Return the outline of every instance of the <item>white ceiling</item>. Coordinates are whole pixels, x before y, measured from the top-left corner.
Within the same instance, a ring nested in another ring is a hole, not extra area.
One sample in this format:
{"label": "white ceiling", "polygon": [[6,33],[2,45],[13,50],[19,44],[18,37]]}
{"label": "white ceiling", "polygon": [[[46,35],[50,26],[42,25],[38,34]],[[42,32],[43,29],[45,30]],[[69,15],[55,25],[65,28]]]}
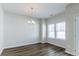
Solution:
{"label": "white ceiling", "polygon": [[31,9],[29,8],[33,7],[34,8],[33,11],[33,16],[31,17],[43,18],[47,18],[51,16],[49,15],[55,15],[60,13],[63,12],[68,4],[64,3],[5,3],[7,4],[3,4],[3,9],[6,11],[18,14],[30,16],[31,14]]}

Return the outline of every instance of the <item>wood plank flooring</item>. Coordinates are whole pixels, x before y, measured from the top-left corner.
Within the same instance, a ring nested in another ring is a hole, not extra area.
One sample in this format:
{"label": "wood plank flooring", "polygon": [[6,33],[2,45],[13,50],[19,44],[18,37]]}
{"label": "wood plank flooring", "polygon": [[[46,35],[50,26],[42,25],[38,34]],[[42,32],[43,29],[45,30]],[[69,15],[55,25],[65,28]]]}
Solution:
{"label": "wood plank flooring", "polygon": [[44,44],[39,43],[37,44],[28,45],[24,46],[12,48],[6,49],[5,48],[1,56],[73,56],[64,52],[66,50],[64,48],[58,47],[57,46],[46,43]]}

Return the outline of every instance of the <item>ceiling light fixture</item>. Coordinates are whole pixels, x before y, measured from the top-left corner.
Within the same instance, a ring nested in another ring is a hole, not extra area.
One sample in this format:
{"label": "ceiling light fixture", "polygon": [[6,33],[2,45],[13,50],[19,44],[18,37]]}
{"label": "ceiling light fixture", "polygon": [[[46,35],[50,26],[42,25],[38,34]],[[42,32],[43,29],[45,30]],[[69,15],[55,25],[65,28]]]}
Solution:
{"label": "ceiling light fixture", "polygon": [[32,16],[33,18],[33,9],[35,9],[31,7],[30,10],[31,8],[31,15],[28,21],[27,22],[27,23],[31,24],[35,24],[37,23],[33,20]]}

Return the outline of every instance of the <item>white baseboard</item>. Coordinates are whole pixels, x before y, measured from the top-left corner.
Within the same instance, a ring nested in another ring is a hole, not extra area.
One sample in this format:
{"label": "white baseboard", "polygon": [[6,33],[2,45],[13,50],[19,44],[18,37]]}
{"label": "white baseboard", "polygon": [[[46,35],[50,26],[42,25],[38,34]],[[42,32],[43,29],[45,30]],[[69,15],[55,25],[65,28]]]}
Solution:
{"label": "white baseboard", "polygon": [[39,42],[35,41],[37,42],[30,42],[22,45],[10,46],[4,47],[4,49],[11,48],[23,46],[32,44],[41,43]]}
{"label": "white baseboard", "polygon": [[66,53],[76,56],[76,54],[72,52],[65,50]]}
{"label": "white baseboard", "polygon": [[47,43],[55,45],[60,47],[65,48],[65,46],[62,46],[51,42],[47,42]]}

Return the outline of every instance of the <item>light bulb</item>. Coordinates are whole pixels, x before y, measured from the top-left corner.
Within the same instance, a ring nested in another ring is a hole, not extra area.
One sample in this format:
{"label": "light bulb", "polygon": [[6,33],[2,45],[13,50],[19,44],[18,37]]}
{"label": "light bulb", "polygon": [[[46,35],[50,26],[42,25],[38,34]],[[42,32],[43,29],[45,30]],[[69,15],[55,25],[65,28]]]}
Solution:
{"label": "light bulb", "polygon": [[32,20],[32,24],[36,24],[36,22]]}

